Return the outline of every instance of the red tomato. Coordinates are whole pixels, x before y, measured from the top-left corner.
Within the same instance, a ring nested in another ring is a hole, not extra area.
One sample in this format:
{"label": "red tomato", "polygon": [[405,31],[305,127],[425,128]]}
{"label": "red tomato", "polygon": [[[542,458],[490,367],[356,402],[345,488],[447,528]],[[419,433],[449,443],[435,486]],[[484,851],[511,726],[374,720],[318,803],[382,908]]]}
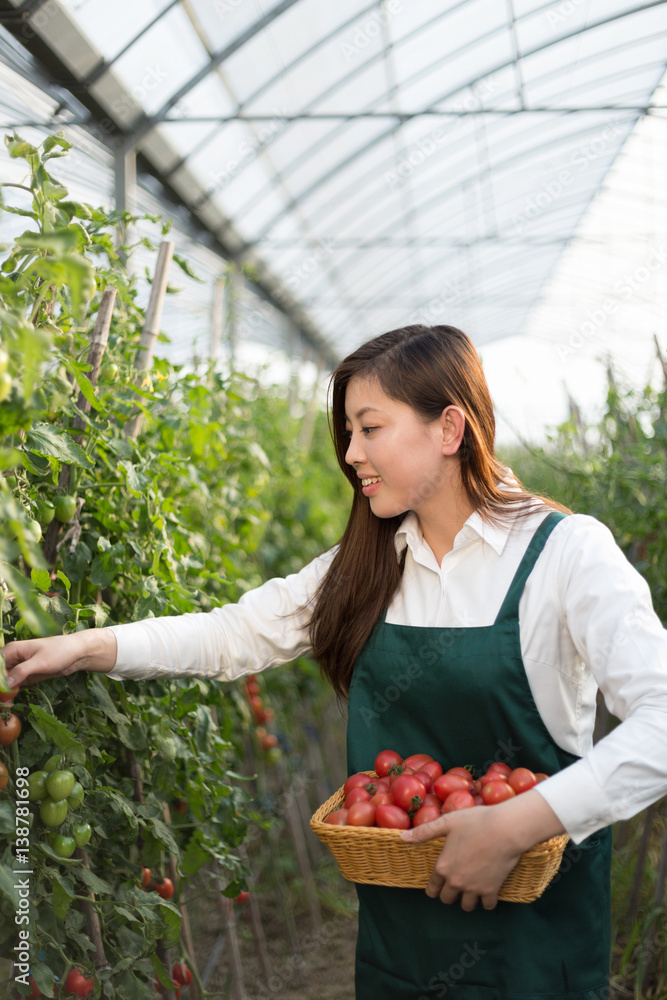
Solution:
{"label": "red tomato", "polygon": [[394,751],[390,750],[383,750],[376,756],[374,764],[374,770],[379,777],[383,777],[387,775],[390,767],[402,764],[402,757]]}
{"label": "red tomato", "polygon": [[392,801],[407,812],[411,813],[415,811],[423,804],[426,790],[423,784],[413,775],[407,775],[405,774],[398,777],[392,786],[391,791]]}
{"label": "red tomato", "polygon": [[151,883],[151,869],[146,867],[142,867],[142,879],[140,884],[142,888],[148,888]]}
{"label": "red tomato", "polygon": [[369,802],[372,796],[366,789],[358,787],[352,789],[345,799],[344,804],[344,808],[349,809],[354,804],[360,802]]}
{"label": "red tomato", "polygon": [[447,770],[446,774],[457,774],[462,777],[466,779],[467,781],[472,782],[472,777],[471,772],[467,769],[462,767],[453,767]]}
{"label": "red tomato", "polygon": [[278,746],[279,742],[277,736],[274,734],[268,734],[268,733],[261,738],[261,746],[264,751],[267,751],[273,748]]}
{"label": "red tomato", "polygon": [[436,794],[435,795],[432,791],[425,794],[423,806],[436,806],[439,810],[441,805],[441,801]]}
{"label": "red tomato", "polygon": [[409,829],[411,824],[409,815],[402,809],[395,805],[380,805],[376,811],[376,825],[379,827],[397,829]]}
{"label": "red tomato", "polygon": [[533,788],[538,782],[535,774],[527,768],[520,767],[513,770],[507,779],[510,787],[512,787],[516,794],[520,794]]}
{"label": "red tomato", "polygon": [[458,774],[454,774],[446,773],[437,778],[433,784],[433,791],[440,800],[444,802],[448,795],[457,790],[469,791],[471,786],[471,781]]}
{"label": "red tomato", "polygon": [[71,968],[64,982],[65,992],[69,994],[84,998],[90,995],[94,988],[94,980],[86,978],[78,968]]}
{"label": "red tomato", "polygon": [[13,713],[6,717],[0,717],[0,745],[7,746],[13,743],[18,737],[21,731],[21,722],[18,716]]}
{"label": "red tomato", "polygon": [[172,974],[174,982],[180,985],[187,985],[192,982],[193,975],[188,966],[185,964],[178,963],[173,967]]}
{"label": "red tomato", "polygon": [[424,805],[413,815],[413,826],[416,827],[432,821],[440,817],[440,810],[438,806],[432,805]]}
{"label": "red tomato", "polygon": [[173,882],[168,878],[164,878],[160,882],[154,883],[153,888],[163,899],[167,900],[172,898],[174,894],[174,889]]}
{"label": "red tomato", "polygon": [[487,784],[499,781],[507,783],[507,776],[503,773],[496,771],[492,771],[494,772],[489,772],[480,779],[481,785],[482,787]]}
{"label": "red tomato", "polygon": [[548,775],[542,772],[535,772],[535,776],[537,780],[538,783],[547,779]]}
{"label": "red tomato", "polygon": [[375,783],[376,793],[384,792],[389,792],[391,785],[391,781],[387,778],[379,778]]}
{"label": "red tomato", "polygon": [[[250,894],[248,890],[243,890],[234,898],[234,902],[239,905],[245,904],[249,898]],[[178,982],[185,983],[183,981],[175,980]],[[187,981],[190,982],[192,978],[190,974],[190,980]]]}
{"label": "red tomato", "polygon": [[354,826],[363,826],[368,827],[375,826],[376,816],[376,806],[371,802],[357,802],[350,807],[348,812],[347,825]]}
{"label": "red tomato", "polygon": [[420,769],[422,764],[428,762],[433,761],[433,757],[431,755],[420,753],[409,756],[402,761],[406,768],[412,768],[416,770]]}
{"label": "red tomato", "polygon": [[358,772],[348,777],[343,787],[344,794],[347,796],[353,788],[364,788],[368,785],[373,783],[373,779],[367,774],[363,772]]}
{"label": "red tomato", "polygon": [[444,801],[442,805],[442,814],[449,812],[474,807],[475,803],[474,799],[470,792],[465,790],[460,789],[452,792]]}
{"label": "red tomato", "polygon": [[257,681],[247,681],[246,686],[249,696],[255,696],[259,695],[260,691],[260,686]]}
{"label": "red tomato", "polygon": [[494,762],[489,766],[487,770],[487,774],[492,772],[497,771],[506,775],[510,775],[512,768],[505,763],[501,762]]}
{"label": "red tomato", "polygon": [[481,794],[482,780],[480,777],[479,779],[475,779],[472,783],[471,794],[476,795]]}
{"label": "red tomato", "polygon": [[415,772],[414,777],[421,781],[425,788],[427,792],[431,790],[433,782],[433,780],[430,774],[421,770]]}
{"label": "red tomato", "polygon": [[391,804],[394,803],[390,794],[386,792],[378,792],[373,796],[371,797],[371,801],[375,807],[380,805]]}
{"label": "red tomato", "polygon": [[421,765],[420,770],[430,775],[433,781],[443,773],[442,766],[437,761],[433,760],[431,761],[427,761]]}
{"label": "red tomato", "polygon": [[9,680],[8,681],[10,688],[10,692],[4,692],[0,691],[0,703],[4,703],[9,705],[13,705],[14,698],[18,696],[20,689],[18,685],[13,686]]}
{"label": "red tomato", "polygon": [[347,823],[348,810],[344,808],[340,808],[335,810],[328,815],[324,821],[326,823],[332,825],[346,825]]}
{"label": "red tomato", "polygon": [[484,784],[481,794],[485,805],[493,805],[511,798],[516,794],[506,781],[495,781]]}

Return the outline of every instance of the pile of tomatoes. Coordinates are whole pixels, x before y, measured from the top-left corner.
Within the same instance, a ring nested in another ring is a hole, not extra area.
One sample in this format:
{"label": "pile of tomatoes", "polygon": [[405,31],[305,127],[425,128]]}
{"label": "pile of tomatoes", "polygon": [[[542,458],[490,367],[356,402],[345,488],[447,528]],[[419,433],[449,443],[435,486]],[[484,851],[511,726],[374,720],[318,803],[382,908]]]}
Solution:
{"label": "pile of tomatoes", "polygon": [[444,773],[442,766],[428,754],[418,753],[403,759],[394,750],[384,750],[375,758],[374,767],[377,779],[362,771],[351,775],[344,784],[344,804],[327,815],[325,822],[332,825],[356,826],[406,829],[428,823],[447,813],[476,806],[497,804],[529,790],[547,778],[546,774],[533,772],[523,766],[513,769],[501,762],[491,764],[485,774],[475,780],[469,768],[453,767]]}

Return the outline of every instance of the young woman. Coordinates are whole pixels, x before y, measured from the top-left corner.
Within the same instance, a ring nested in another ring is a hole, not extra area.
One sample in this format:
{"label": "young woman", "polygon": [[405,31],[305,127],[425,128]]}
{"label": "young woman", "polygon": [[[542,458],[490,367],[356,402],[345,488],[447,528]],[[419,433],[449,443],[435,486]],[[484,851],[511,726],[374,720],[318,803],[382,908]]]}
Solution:
{"label": "young woman", "polygon": [[[456,328],[411,326],[376,337],[343,360],[333,375],[332,430],[338,459],[353,488],[352,513],[340,544],[291,577],[268,582],[239,601],[206,614],[190,614],[11,644],[5,650],[14,683],[25,684],[83,669],[106,671],[114,679],[190,675],[229,680],[310,654],[318,660],[339,696],[347,700],[348,771],[370,769],[380,749],[429,753],[444,766],[502,760],[551,775],[535,789],[491,809],[464,809],[402,836],[413,841],[448,834],[426,891],[361,885],[356,975],[358,1000],[429,1000],[446,995],[464,1000],[581,1000],[608,995],[610,823],[638,812],[667,793],[667,641],[645,582],[627,562],[605,525],[526,492],[494,456],[494,415],[482,368],[471,341]],[[538,901],[528,905],[497,902],[498,889],[524,849],[565,830],[576,846],[562,872]],[[621,724],[593,748],[592,739],[598,685]]]}

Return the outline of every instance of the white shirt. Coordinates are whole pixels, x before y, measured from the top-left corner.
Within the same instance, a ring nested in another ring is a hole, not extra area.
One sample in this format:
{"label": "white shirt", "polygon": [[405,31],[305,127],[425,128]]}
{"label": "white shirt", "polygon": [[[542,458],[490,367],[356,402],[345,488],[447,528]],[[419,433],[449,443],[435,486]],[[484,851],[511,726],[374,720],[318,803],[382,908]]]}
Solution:
{"label": "white shirt", "polygon": [[[537,787],[576,843],[610,823],[636,814],[667,793],[667,635],[653,609],[648,585],[624,557],[608,528],[591,516],[576,514],[563,519],[553,530],[526,583],[519,604],[521,650],[530,687],[538,709],[556,744],[583,758]],[[118,643],[117,663],[109,675],[113,679],[188,676],[227,681],[285,663],[312,652],[305,624],[308,613],[290,614],[312,598],[335,553],[334,548],[286,579],[274,579],[244,595],[239,601],[208,612],[152,619],[112,627]],[[423,538],[416,514],[408,513],[396,535],[397,552],[408,546],[402,583],[387,612],[388,623],[414,626],[473,627],[492,625],[532,535],[546,514],[541,502],[532,516],[509,527],[490,526],[475,512],[468,518],[440,566]],[[596,691],[599,685],[610,712],[623,722],[593,748]]]}

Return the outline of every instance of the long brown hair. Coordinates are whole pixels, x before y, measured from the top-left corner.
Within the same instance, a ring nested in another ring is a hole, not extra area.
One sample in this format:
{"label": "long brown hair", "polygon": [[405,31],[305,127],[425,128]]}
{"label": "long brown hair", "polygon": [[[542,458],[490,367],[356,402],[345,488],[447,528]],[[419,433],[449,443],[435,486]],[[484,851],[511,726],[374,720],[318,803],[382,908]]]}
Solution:
{"label": "long brown hair", "polygon": [[345,397],[348,384],[354,377],[377,380],[384,394],[413,408],[426,423],[437,419],[448,405],[460,406],[466,418],[464,435],[458,452],[461,480],[472,506],[486,520],[497,521],[506,516],[523,517],[531,513],[530,502],[537,496],[556,510],[568,509],[546,497],[530,493],[515,479],[512,492],[497,485],[506,480],[507,473],[494,454],[495,422],[492,402],[478,355],[470,339],[456,327],[412,325],[382,334],[361,346],[337,365],[331,379],[331,406],[329,422],[338,462],[355,491],[348,523],[330,567],[317,592],[309,625],[314,656],[340,698],[347,697],[354,664],[373,628],[400,585],[404,561],[397,558],[394,536],[405,515],[382,519],[373,514],[355,470],[344,461],[349,442],[346,434]]}

